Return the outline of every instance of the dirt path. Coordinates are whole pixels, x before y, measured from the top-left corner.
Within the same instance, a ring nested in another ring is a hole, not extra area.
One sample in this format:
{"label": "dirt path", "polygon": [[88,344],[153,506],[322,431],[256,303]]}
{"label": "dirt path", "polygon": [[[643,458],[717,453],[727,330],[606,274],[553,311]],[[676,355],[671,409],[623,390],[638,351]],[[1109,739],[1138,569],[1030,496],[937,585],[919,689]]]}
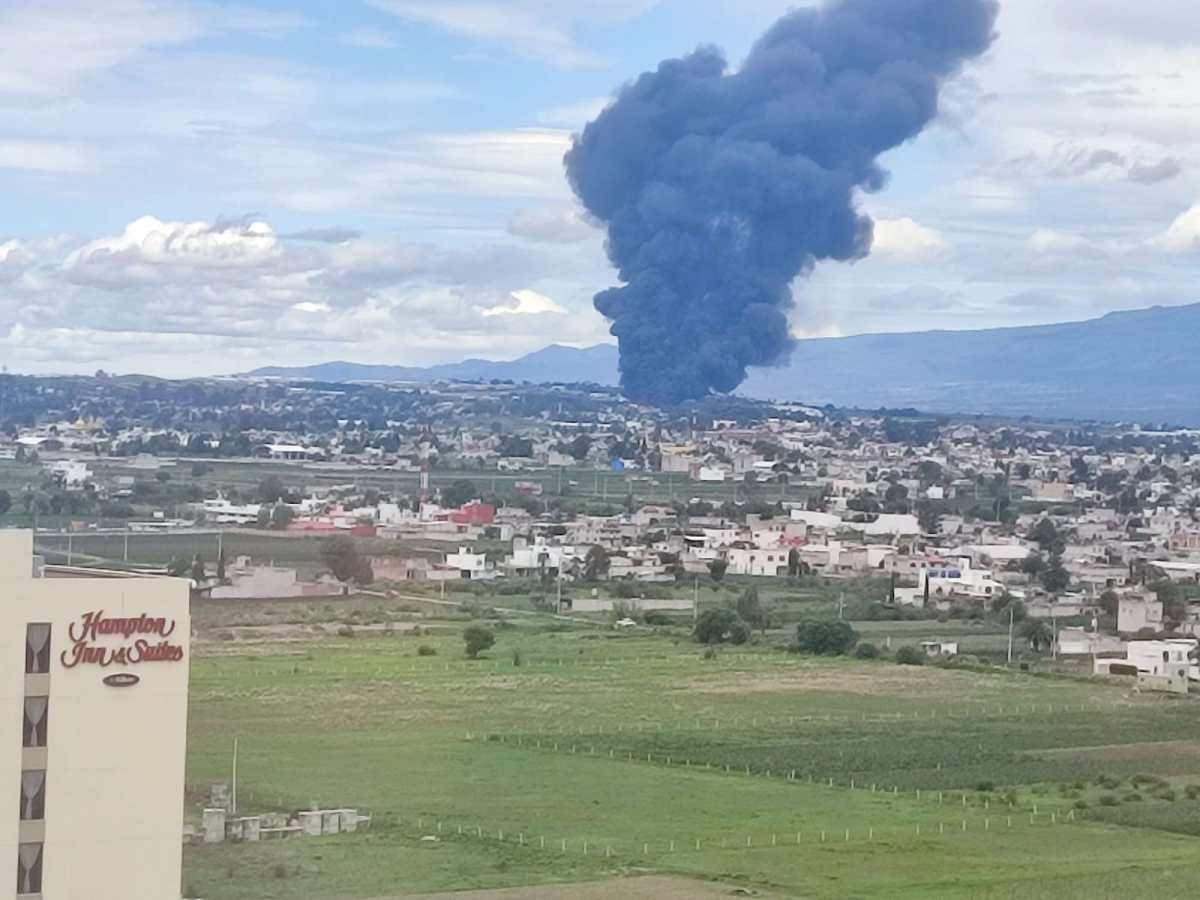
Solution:
{"label": "dirt path", "polygon": [[[617,878],[600,882],[531,886],[507,889],[436,893],[409,896],[403,900],[704,900],[708,898],[752,897],[768,900],[781,897],[776,894],[763,893],[758,890],[711,882],[662,876],[646,876],[633,878]],[[402,900],[395,897],[374,900]]]}

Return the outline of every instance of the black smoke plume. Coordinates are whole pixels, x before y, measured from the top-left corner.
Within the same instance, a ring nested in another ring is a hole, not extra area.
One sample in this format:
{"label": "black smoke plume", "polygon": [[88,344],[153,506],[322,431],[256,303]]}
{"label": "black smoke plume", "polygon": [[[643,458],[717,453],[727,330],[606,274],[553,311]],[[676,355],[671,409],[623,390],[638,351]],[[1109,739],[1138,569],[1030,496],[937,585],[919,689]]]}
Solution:
{"label": "black smoke plume", "polygon": [[622,386],[630,398],[668,404],[735,389],[745,378],[747,366],[775,365],[788,359],[792,345],[786,313],[793,305],[790,283],[820,260],[856,260],[869,254],[874,223],[855,208],[855,190],[881,190],[887,178],[877,156],[918,135],[937,113],[940,86],[968,60],[983,54],[993,40],[998,0],[838,0],[821,8],[796,10],[780,20],[757,42],[741,69],[731,73],[720,50],[706,46],[683,58],[667,60],[622,89],[614,101],[575,140],[565,159],[569,182],[588,211],[607,226],[607,251],[623,285],[597,294],[595,304],[619,340]]}

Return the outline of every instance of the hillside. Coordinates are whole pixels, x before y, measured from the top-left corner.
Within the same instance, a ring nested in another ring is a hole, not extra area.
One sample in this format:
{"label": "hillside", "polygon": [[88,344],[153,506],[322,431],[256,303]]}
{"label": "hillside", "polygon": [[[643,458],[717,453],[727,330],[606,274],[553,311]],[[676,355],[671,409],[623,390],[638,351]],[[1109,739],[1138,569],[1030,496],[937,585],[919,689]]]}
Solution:
{"label": "hillside", "polygon": [[[755,370],[741,391],[748,396],[859,408],[913,407],[927,411],[1173,422],[1200,426],[1200,358],[1195,341],[1200,332],[1200,304],[1111,313],[1099,319],[1051,325],[968,331],[930,331],[801,341],[786,367]],[[612,344],[579,349],[553,345],[508,363],[477,360],[425,368],[334,363],[293,369],[261,368],[250,375],[337,380],[427,381],[439,379],[591,382],[614,385],[617,378],[617,352]]]}

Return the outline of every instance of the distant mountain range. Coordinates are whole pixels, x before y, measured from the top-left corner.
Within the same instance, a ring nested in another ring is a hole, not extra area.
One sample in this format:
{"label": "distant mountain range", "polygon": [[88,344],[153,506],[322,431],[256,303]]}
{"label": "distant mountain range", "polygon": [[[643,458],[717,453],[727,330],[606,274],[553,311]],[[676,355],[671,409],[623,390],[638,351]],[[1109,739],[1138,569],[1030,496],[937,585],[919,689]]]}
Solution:
{"label": "distant mountain range", "polygon": [[[1200,426],[1200,304],[1109,313],[1098,319],[1062,324],[965,331],[934,331],[801,340],[789,364],[778,369],[756,369],[739,392],[751,397],[869,409],[906,407],[935,412],[1174,423]],[[617,347],[605,344],[582,349],[553,345],[507,363],[475,359],[425,368],[335,362],[300,368],[267,367],[248,375],[329,381],[511,380],[516,381],[617,383]]]}

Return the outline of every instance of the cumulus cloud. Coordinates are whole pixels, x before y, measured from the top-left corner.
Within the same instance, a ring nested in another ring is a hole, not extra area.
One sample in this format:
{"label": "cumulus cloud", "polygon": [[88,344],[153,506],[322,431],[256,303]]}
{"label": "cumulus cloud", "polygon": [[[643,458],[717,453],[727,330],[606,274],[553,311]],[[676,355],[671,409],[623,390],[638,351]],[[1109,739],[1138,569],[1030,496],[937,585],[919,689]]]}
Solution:
{"label": "cumulus cloud", "polygon": [[116,280],[153,281],[180,277],[187,278],[195,269],[222,270],[257,268],[282,256],[281,244],[270,225],[260,221],[248,223],[164,222],[152,216],[145,216],[129,224],[119,236],[91,241],[71,253],[64,262],[64,268],[77,280],[94,279],[111,283]]}
{"label": "cumulus cloud", "polygon": [[588,223],[579,208],[543,208],[521,210],[508,222],[507,229],[511,235],[534,241],[553,243],[574,243],[596,237],[599,232]]}
{"label": "cumulus cloud", "polygon": [[482,316],[488,318],[499,316],[523,316],[549,314],[567,315],[567,310],[550,298],[533,290],[524,289],[511,292],[512,303],[483,309]]}
{"label": "cumulus cloud", "polygon": [[1151,239],[1150,245],[1170,254],[1180,254],[1200,252],[1200,202],[1176,217],[1166,230]]}
{"label": "cumulus cloud", "polygon": [[949,254],[952,246],[938,230],[920,224],[911,218],[905,217],[897,219],[876,219],[871,255],[911,262],[936,260]]}

